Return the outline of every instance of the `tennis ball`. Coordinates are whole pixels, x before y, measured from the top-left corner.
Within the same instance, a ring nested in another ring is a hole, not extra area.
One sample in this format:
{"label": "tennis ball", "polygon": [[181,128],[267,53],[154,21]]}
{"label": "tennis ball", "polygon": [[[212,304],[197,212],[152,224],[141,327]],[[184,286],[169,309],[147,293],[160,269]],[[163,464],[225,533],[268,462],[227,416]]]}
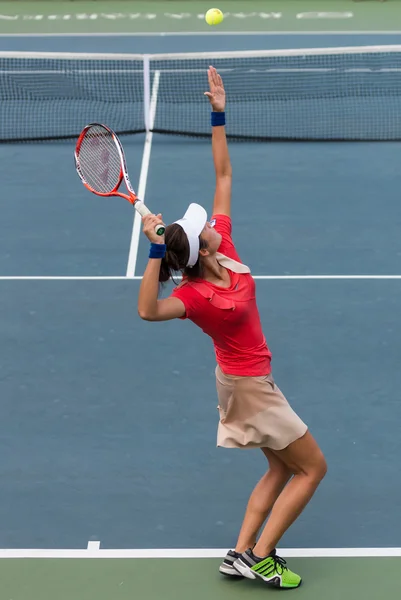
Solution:
{"label": "tennis ball", "polygon": [[216,25],[220,24],[223,20],[224,16],[221,10],[217,8],[212,8],[207,11],[205,18],[206,22],[210,25]]}

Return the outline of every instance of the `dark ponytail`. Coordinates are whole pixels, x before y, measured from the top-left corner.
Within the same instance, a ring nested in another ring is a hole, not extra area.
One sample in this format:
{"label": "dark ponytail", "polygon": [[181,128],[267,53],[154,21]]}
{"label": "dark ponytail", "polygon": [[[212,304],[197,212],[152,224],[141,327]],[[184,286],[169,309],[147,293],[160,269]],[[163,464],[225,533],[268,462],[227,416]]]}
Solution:
{"label": "dark ponytail", "polygon": [[[166,227],[165,236],[166,252],[165,256],[161,261],[159,277],[159,283],[166,283],[170,278],[174,280],[174,273],[182,273],[189,278],[198,278],[202,277],[202,267],[198,258],[196,264],[192,267],[186,267],[189,257],[189,245],[187,237],[182,227],[177,224],[171,224]],[[200,249],[207,248],[207,243],[200,238]]]}

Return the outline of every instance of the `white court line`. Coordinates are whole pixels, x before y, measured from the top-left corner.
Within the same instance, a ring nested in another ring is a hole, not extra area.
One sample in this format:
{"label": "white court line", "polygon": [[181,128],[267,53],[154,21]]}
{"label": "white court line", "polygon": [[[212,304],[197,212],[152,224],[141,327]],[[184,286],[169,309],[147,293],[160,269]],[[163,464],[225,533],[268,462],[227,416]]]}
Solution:
{"label": "white court line", "polygon": [[[152,143],[153,135],[153,131],[148,131],[146,135],[143,154],[138,190],[138,196],[142,202],[145,202],[145,197]],[[134,276],[135,272],[139,243],[141,222],[141,217],[139,213],[135,211],[134,221],[126,274],[128,276]],[[149,120],[149,129],[153,129],[155,119],[160,76],[160,71],[155,71],[150,101]]]}
{"label": "white court line", "polygon": [[[186,559],[195,558],[223,558],[226,554],[228,548],[223,549],[0,549],[0,558],[10,559],[33,558],[113,558],[155,559],[166,558]],[[353,558],[374,557],[401,557],[401,548],[312,548],[278,549],[278,554],[284,558],[338,558],[349,557]]]}
{"label": "white court line", "polygon": [[[270,275],[254,275],[252,279],[259,280],[401,280],[401,275]],[[142,276],[56,276],[0,276],[0,281],[81,281],[89,281],[128,280],[142,280]],[[180,277],[176,277],[175,280],[180,280]]]}
{"label": "white court line", "polygon": [[401,35],[401,30],[394,30],[390,31],[386,30],[363,30],[343,31],[339,30],[333,31],[328,30],[318,31],[297,31],[289,30],[287,31],[200,31],[190,32],[186,31],[164,32],[108,32],[74,33],[70,32],[60,33],[0,33],[0,37],[83,37],[147,37],[192,36],[209,36],[213,37],[224,36],[272,36],[280,35],[303,36],[346,35]]}
{"label": "white court line", "polygon": [[401,279],[401,275],[276,275],[269,276],[267,275],[254,275],[253,278],[257,280],[393,280],[397,280]]}
{"label": "white court line", "polygon": [[[0,281],[53,281],[51,280],[60,281],[74,281],[85,280],[83,281],[99,280],[103,281],[110,280],[127,280],[127,276],[0,276]],[[142,279],[139,276],[134,279]]]}

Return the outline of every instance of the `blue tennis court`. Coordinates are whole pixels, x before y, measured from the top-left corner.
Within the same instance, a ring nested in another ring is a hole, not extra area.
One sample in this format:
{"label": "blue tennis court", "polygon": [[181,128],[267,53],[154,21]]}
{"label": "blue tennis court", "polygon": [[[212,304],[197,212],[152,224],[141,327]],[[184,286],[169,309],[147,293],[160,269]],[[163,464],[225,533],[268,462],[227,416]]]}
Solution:
{"label": "blue tennis court", "polygon": [[[104,549],[176,550],[228,548],[234,543],[249,493],[265,468],[264,460],[253,453],[216,449],[217,406],[212,343],[191,322],[145,323],[138,318],[136,308],[138,289],[147,258],[147,242],[135,227],[132,207],[122,199],[102,199],[85,191],[73,167],[74,140],[62,142],[0,145],[3,174],[2,217],[0,228],[0,295],[2,350],[0,365],[3,410],[0,431],[3,464],[0,549],[78,549],[99,541]],[[310,505],[283,539],[283,548],[308,549],[399,548],[401,536],[398,513],[401,484],[398,474],[401,375],[398,364],[401,348],[399,309],[401,298],[401,212],[399,200],[399,142],[307,142],[255,143],[230,143],[234,177],[233,230],[239,254],[255,276],[263,327],[272,353],[275,379],[316,437],[326,456],[330,472]],[[191,200],[211,208],[214,186],[210,140],[153,135],[145,188],[147,205],[170,222],[180,217]],[[236,49],[292,48],[397,43],[401,36],[276,36],[235,37]],[[180,52],[204,50],[204,39],[174,36],[166,38],[103,38],[101,52]],[[0,50],[64,51],[71,48],[71,38],[0,38]],[[131,181],[137,186],[141,175],[145,135],[123,137]],[[101,51],[98,38],[74,39],[74,52]],[[225,35],[208,40],[209,51],[231,50],[235,39]]]}

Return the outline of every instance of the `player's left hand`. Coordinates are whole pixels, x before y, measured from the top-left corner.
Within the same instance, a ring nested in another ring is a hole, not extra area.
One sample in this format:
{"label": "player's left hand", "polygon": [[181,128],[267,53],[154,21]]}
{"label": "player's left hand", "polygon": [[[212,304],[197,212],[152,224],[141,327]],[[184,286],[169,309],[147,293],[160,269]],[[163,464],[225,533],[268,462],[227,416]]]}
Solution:
{"label": "player's left hand", "polygon": [[212,106],[213,111],[218,112],[224,112],[225,108],[225,104],[226,98],[225,91],[222,79],[214,67],[210,66],[208,70],[209,92],[205,92],[204,95],[208,97],[210,102]]}

